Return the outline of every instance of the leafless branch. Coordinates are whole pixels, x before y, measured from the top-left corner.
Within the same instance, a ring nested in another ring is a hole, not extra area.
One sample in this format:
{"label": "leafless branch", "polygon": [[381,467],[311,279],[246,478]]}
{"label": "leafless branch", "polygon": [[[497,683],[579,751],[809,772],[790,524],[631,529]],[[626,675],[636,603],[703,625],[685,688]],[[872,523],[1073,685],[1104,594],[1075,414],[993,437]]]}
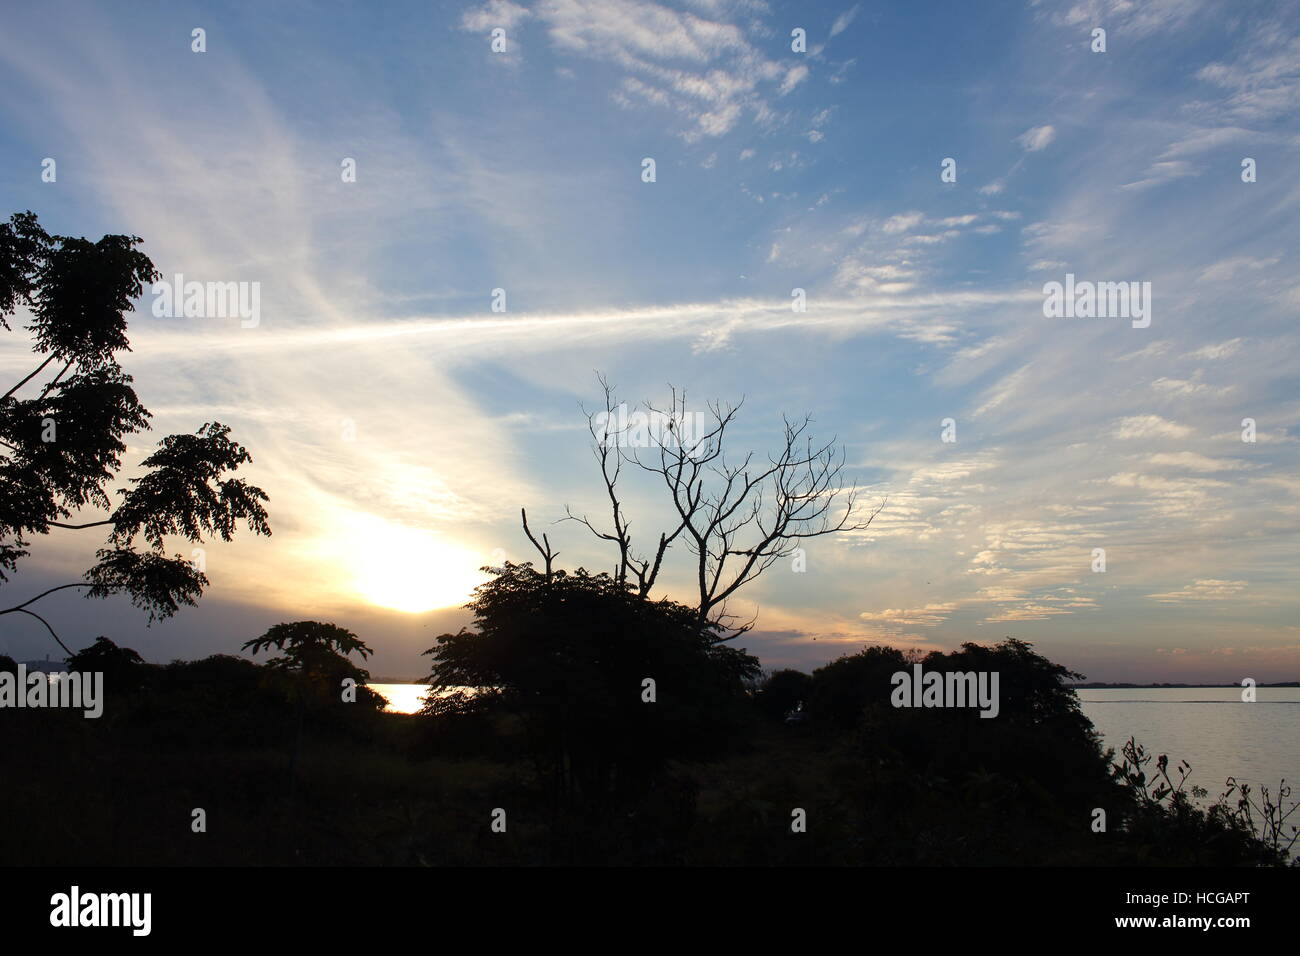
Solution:
{"label": "leafless branch", "polygon": [[553,559],[558,556],[558,552],[552,552],[546,533],[542,535],[542,542],[540,545],[529,528],[526,515],[526,509],[521,508],[521,515],[524,532],[543,558],[545,566],[545,577],[548,584],[552,577]]}
{"label": "leafless branch", "polygon": [[[621,418],[613,387],[600,376],[605,400],[604,410],[587,417],[611,510],[613,530],[601,530],[588,517],[566,512],[566,519],[580,522],[601,540],[613,542],[618,550],[617,579],[623,583],[633,578],[639,595],[648,598],[673,543],[681,538],[695,559],[696,606],[701,624],[713,623],[744,634],[754,621],[732,629],[725,608],[726,600],[781,559],[791,556],[803,540],[839,533],[865,530],[884,507],[883,502],[861,521],[857,516],[860,491],[841,480],[846,457],[834,438],[816,445],[810,434],[811,416],[795,422],[785,418],[782,445],[762,463],[750,452],[730,463],[724,451],[725,436],[743,403],[733,406],[709,402],[706,413],[691,411],[686,393],[671,386],[668,407],[643,404],[650,422],[663,425],[646,429],[646,440],[629,440],[629,424]],[[617,487],[626,462],[662,480],[677,516],[673,528],[660,534],[652,556],[639,558],[633,551],[629,521]]]}

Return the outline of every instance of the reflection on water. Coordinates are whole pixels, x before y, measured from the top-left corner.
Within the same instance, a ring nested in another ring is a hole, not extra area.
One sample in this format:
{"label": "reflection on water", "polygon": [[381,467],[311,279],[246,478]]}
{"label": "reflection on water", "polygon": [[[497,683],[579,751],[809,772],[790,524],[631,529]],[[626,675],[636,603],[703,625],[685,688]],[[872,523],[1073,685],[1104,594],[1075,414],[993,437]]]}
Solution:
{"label": "reflection on water", "polygon": [[[369,683],[367,687],[387,699],[388,705],[385,710],[392,713],[413,714],[422,710],[423,698],[429,694],[430,685],[419,683],[400,684],[380,683]],[[460,691],[472,694],[475,689],[466,687],[441,691],[439,696],[444,696]]]}

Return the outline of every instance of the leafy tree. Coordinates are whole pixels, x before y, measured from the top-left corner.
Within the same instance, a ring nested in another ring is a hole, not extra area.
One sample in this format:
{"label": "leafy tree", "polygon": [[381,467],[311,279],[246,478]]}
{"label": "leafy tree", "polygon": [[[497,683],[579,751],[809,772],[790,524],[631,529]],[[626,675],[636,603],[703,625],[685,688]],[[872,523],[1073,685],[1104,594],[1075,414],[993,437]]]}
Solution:
{"label": "leafy tree", "polygon": [[816,724],[843,729],[850,729],[856,726],[868,706],[884,701],[887,705],[892,687],[891,678],[894,673],[910,668],[914,658],[895,648],[882,646],[871,646],[856,654],[843,656],[813,672],[805,709]]}
{"label": "leafy tree", "polygon": [[[608,574],[591,575],[587,570],[538,572],[529,564],[505,563],[492,580],[478,587],[468,607],[474,612],[477,630],[442,635],[426,653],[434,659],[429,682],[436,691],[468,687],[479,689],[479,695],[449,700],[430,697],[429,712],[495,707],[522,719],[533,747],[563,792],[575,788],[596,799],[633,791],[658,773],[668,759],[702,756],[735,743],[745,707],[744,681],[759,673],[757,658],[722,643],[718,625],[700,622],[696,610],[667,600],[651,602]],[[653,680],[654,702],[647,702],[646,678]]]}
{"label": "leafy tree", "polygon": [[[81,582],[62,584],[1,610],[0,614],[22,613],[40,620],[58,643],[71,653],[47,622],[29,606],[55,591],[84,587],[89,598],[124,593],[153,620],[171,616],[181,604],[194,605],[209,580],[188,558],[166,552],[168,536],[200,544],[205,534],[229,541],[240,521],[256,534],[270,535],[263,490],[229,475],[252,458],[230,435],[227,425],[206,423],[195,434],[167,436],[143,463],[146,473],[119,490],[116,508],[106,488],[121,468],[126,436],[146,430],[150,416],[115,357],[129,348],[125,317],[147,284],[159,278],[151,259],[138,249],[140,237],[108,234],[98,241],[48,234],[29,211],[0,224],[0,329],[13,331],[9,321],[21,308],[31,315],[26,328],[40,361],[36,368],[0,396],[0,487],[0,585],[27,554],[31,538],[60,529],[110,528],[109,537]],[[64,521],[86,507],[110,511],[108,517],[74,525]]]}
{"label": "leafy tree", "polygon": [[116,690],[137,688],[142,683],[149,668],[140,654],[133,649],[119,646],[105,636],[98,636],[92,645],[71,655],[67,661],[70,671],[89,673],[98,672],[103,674],[106,682]]}
{"label": "leafy tree", "polygon": [[282,652],[280,656],[268,659],[266,667],[297,679],[299,683],[311,688],[316,697],[340,699],[339,690],[344,680],[350,678],[358,684],[358,699],[373,703],[374,698],[383,699],[362,687],[369,679],[369,672],[349,661],[347,654],[358,653],[363,659],[371,655],[371,649],[352,632],[335,624],[311,621],[276,624],[260,637],[246,642],[241,648],[255,655],[273,648]]}

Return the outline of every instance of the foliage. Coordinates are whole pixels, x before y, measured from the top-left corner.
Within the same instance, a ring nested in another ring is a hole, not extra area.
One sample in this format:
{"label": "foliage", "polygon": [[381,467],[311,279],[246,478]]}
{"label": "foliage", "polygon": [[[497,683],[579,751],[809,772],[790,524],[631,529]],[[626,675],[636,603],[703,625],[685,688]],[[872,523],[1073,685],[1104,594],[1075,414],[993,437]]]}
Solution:
{"label": "foliage", "polygon": [[[634,865],[1281,865],[1284,861],[1230,802],[1208,811],[1179,796],[1187,779],[1137,746],[1126,747],[1123,779],[1098,778],[1093,764],[1075,780],[1050,768],[1052,748],[1067,750],[1047,717],[961,721],[938,713],[892,708],[896,723],[873,723],[868,714],[846,729],[822,720],[794,729],[776,721],[756,721],[747,747],[701,760],[674,763],[623,792],[617,803],[554,799],[553,778],[529,761],[536,738],[515,737],[519,750],[458,736],[467,724],[453,706],[436,718],[407,717],[350,706],[313,707],[310,736],[300,733],[302,708],[282,692],[298,671],[224,655],[160,665],[138,662],[129,650],[96,641],[89,660],[120,659],[140,675],[135,691],[111,694],[102,720],[85,720],[74,710],[10,710],[0,725],[0,748],[23,754],[24,768],[0,793],[0,811],[22,822],[0,845],[0,864],[491,865],[594,863]],[[222,840],[179,840],[157,820],[184,816],[191,806],[204,806],[221,824]],[[467,723],[498,735],[509,720],[496,703]],[[483,808],[509,807],[509,831],[490,833]],[[348,645],[347,632],[316,632],[332,653]],[[828,674],[863,675],[862,656],[853,655]],[[1108,807],[1109,832],[1093,833],[1091,807]],[[790,832],[790,807],[807,811],[807,833]],[[578,590],[571,596],[585,608],[594,600]]]}
{"label": "foliage", "polygon": [[134,649],[121,647],[105,636],[98,636],[90,646],[72,655],[66,660],[70,671],[90,673],[97,672],[102,673],[107,686],[114,693],[138,688],[144,680],[147,668],[143,659]]}
{"label": "foliage", "polygon": [[332,699],[341,700],[341,689],[345,680],[354,681],[358,700],[372,707],[383,707],[383,698],[363,686],[370,678],[369,672],[349,661],[347,655],[357,652],[363,659],[372,653],[371,649],[352,632],[335,624],[312,621],[275,624],[260,637],[245,642],[242,649],[255,655],[273,648],[281,652],[280,656],[269,659],[266,665],[271,671],[289,678],[293,687],[308,694],[319,702]]}
{"label": "foliage", "polygon": [[[207,422],[195,434],[167,436],[143,463],[146,473],[116,492],[120,499],[115,508],[106,486],[121,469],[126,438],[147,429],[150,416],[115,357],[128,347],[126,316],[146,284],[159,278],[150,258],[138,249],[140,237],[110,234],[96,241],[47,233],[29,211],[0,224],[0,328],[11,332],[10,318],[23,309],[31,318],[26,327],[41,363],[0,397],[0,524],[0,584],[29,553],[30,540],[55,528],[80,529],[109,526],[111,533],[82,582],[60,586],[1,610],[0,614],[22,613],[39,619],[58,641],[57,633],[28,605],[63,588],[85,588],[89,598],[124,593],[153,620],[170,616],[182,605],[193,605],[209,582],[200,569],[180,554],[167,554],[166,536],[200,544],[205,534],[229,541],[241,521],[255,534],[270,535],[263,490],[230,475],[252,458],[229,434],[228,426]],[[111,511],[107,518],[76,525],[63,521],[85,507]],[[36,393],[26,398],[19,393],[29,386]],[[146,549],[137,551],[136,538],[142,538]]]}
{"label": "foliage", "polygon": [[[1265,825],[1262,830],[1256,827],[1248,789],[1239,787],[1230,778],[1228,790],[1210,807],[1199,807],[1192,798],[1204,798],[1208,793],[1203,787],[1186,785],[1192,768],[1185,760],[1176,765],[1177,783],[1170,777],[1168,755],[1158,755],[1154,773],[1147,774],[1152,755],[1131,737],[1112,769],[1113,777],[1120,783],[1129,802],[1121,816],[1122,831],[1137,848],[1138,862],[1182,866],[1194,861],[1206,865],[1285,865],[1294,837],[1283,846],[1281,828],[1296,806],[1284,812],[1280,805],[1290,791],[1283,783],[1276,806],[1264,792]],[[1236,807],[1227,801],[1234,791],[1240,795]]]}
{"label": "foliage", "polygon": [[[462,702],[468,707],[495,707],[520,718],[533,748],[564,791],[574,786],[591,797],[627,793],[656,775],[670,758],[700,757],[736,744],[743,725],[744,680],[757,673],[759,664],[751,655],[725,645],[716,625],[701,623],[695,610],[669,601],[648,601],[607,574],[556,571],[549,575],[509,562],[487,583],[479,587],[468,607],[474,612],[477,630],[442,635],[428,652],[434,660],[429,681],[435,689],[480,688],[489,693]],[[643,700],[645,679],[654,680],[655,702]],[[432,699],[429,708],[455,708],[455,701]]]}

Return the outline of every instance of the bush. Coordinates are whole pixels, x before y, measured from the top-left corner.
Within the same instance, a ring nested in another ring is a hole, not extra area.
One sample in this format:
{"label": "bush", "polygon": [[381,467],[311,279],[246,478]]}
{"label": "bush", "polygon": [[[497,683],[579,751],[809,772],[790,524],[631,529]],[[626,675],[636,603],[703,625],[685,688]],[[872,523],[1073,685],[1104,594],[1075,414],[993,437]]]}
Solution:
{"label": "bush", "polygon": [[[699,758],[722,752],[740,742],[745,726],[745,680],[759,673],[758,659],[724,644],[716,627],[700,623],[694,610],[666,600],[654,602],[637,597],[607,574],[592,575],[587,572],[542,574],[530,566],[507,563],[491,581],[479,587],[468,607],[475,612],[477,630],[442,635],[428,652],[434,661],[429,681],[437,690],[470,687],[492,690],[488,696],[461,701],[462,713],[475,713],[486,707],[514,715],[521,721],[531,749],[563,792],[573,787],[594,798],[645,790],[669,758]],[[428,712],[457,710],[455,701],[432,702]],[[647,702],[646,678],[653,680],[654,701]]]}

